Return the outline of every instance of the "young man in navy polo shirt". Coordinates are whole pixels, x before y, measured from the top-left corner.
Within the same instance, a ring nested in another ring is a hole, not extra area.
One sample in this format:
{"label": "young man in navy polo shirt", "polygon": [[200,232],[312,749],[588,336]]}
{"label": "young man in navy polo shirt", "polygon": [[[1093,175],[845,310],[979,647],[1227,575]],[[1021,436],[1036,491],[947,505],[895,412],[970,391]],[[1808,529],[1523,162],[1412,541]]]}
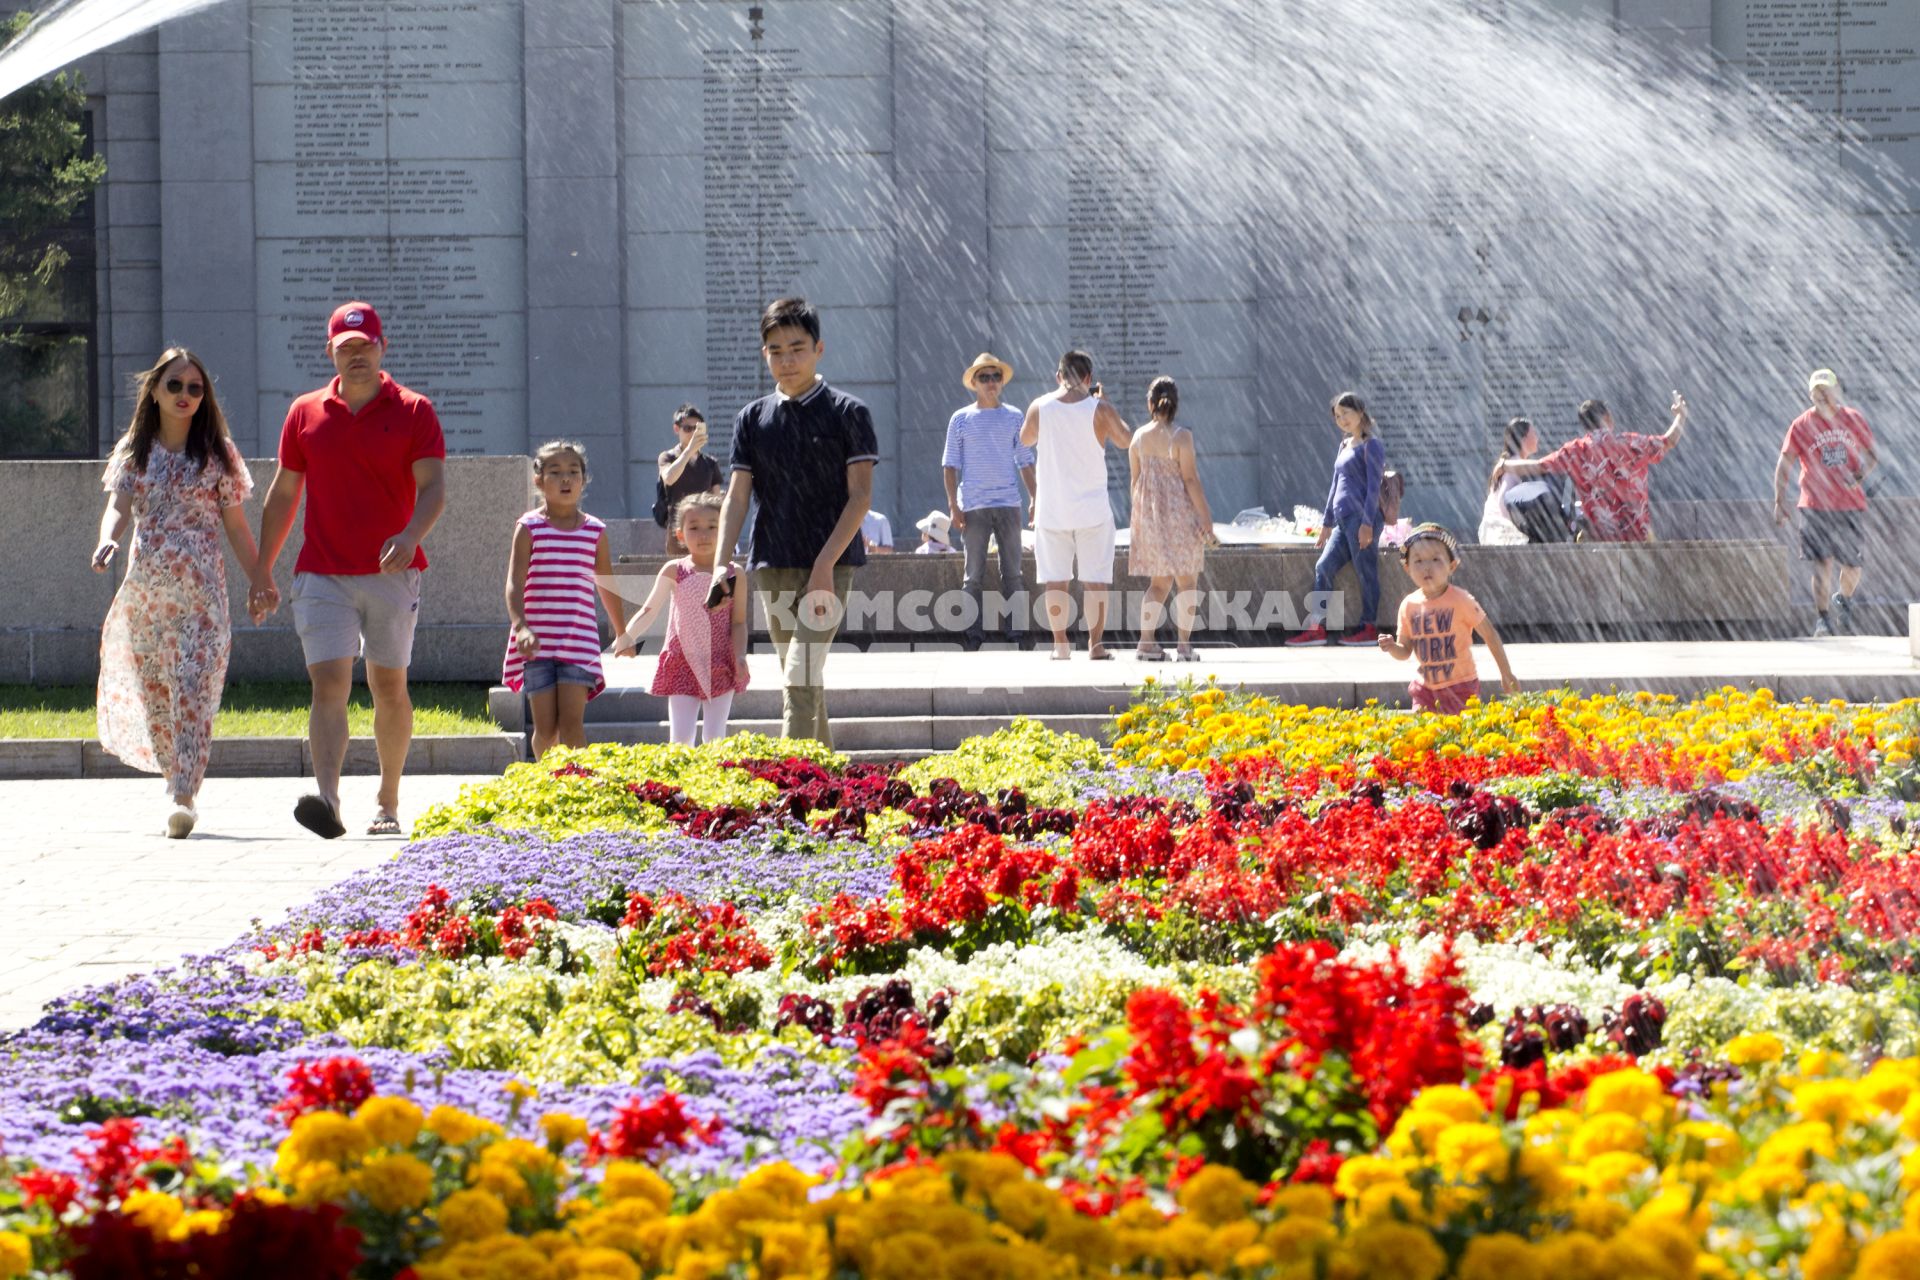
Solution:
{"label": "young man in navy polo shirt", "polygon": [[[735,419],[729,483],[723,506],[720,547],[735,545],[752,499],[759,502],[749,561],[783,671],[783,736],[831,742],[823,678],[825,657],[844,612],[854,568],[866,562],[860,527],[870,505],[877,441],[869,408],[859,399],[829,387],[816,371],[823,349],[818,312],[802,298],[782,298],[770,304],[761,318],[762,352],[776,385],[775,392],[743,407]],[[717,606],[727,585],[717,579],[707,601]]]}
{"label": "young man in navy polo shirt", "polygon": [[[412,735],[412,710],[407,683],[426,556],[419,545],[444,508],[444,437],[432,403],[381,372],[385,346],[377,313],[365,302],[348,302],[332,313],[326,348],[338,375],[329,385],[295,399],[281,432],[276,473],[264,504],[259,541],[259,577],[270,583],[273,564],[284,545],[305,491],[304,540],[296,562],[292,596],[295,624],[313,687],[308,731],[317,791],[295,804],[295,820],[326,839],[344,834],[338,789],[349,739],[347,710],[355,657],[363,655],[374,706],[374,731],[381,772],[378,804],[368,835],[402,834],[398,819],[399,786]],[[279,605],[279,590],[270,586],[251,595],[248,609],[256,624]]]}

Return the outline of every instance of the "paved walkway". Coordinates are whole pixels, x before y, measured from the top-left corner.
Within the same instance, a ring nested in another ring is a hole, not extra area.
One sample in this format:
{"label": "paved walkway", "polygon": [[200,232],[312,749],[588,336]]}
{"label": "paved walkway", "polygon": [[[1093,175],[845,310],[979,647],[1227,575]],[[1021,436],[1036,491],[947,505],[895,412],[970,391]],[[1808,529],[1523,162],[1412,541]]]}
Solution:
{"label": "paved walkway", "polygon": [[[377,778],[349,776],[343,787],[350,834],[334,842],[321,841],[293,823],[289,810],[305,786],[300,779],[209,778],[200,798],[201,826],[187,841],[168,840],[161,833],[168,807],[157,778],[0,782],[0,811],[8,816],[0,851],[0,1031],[30,1025],[50,997],[226,946],[244,933],[255,918],[271,920],[318,889],[392,856],[402,842],[353,834],[372,814]],[[409,776],[402,793],[407,816],[454,796],[473,776]]]}

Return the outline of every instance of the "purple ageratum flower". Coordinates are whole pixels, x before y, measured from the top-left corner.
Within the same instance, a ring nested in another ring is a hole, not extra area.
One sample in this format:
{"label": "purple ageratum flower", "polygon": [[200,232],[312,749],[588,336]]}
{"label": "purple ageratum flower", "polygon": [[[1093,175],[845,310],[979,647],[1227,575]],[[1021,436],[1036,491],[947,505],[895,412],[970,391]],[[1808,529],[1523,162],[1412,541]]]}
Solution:
{"label": "purple ageratum flower", "polygon": [[298,1044],[306,1035],[306,1027],[296,1020],[262,1016],[254,1011],[262,1002],[298,1000],[304,993],[301,983],[293,977],[264,977],[221,957],[189,957],[179,966],[91,987],[48,1003],[39,1022],[28,1031],[0,1037],[0,1053],[16,1040],[46,1036],[74,1036],[94,1040],[125,1040],[137,1043],[180,1042],[224,1055],[250,1055]]}
{"label": "purple ageratum flower", "polygon": [[182,1135],[199,1157],[216,1159],[229,1172],[268,1166],[286,1131],[271,1110],[285,1095],[288,1070],[301,1061],[349,1052],[368,1064],[379,1093],[408,1095],[426,1111],[444,1103],[500,1123],[516,1136],[539,1140],[538,1116],[547,1111],[569,1111],[601,1130],[632,1097],[650,1100],[669,1090],[682,1094],[692,1115],[723,1122],[714,1144],[672,1154],[663,1163],[668,1175],[682,1181],[744,1172],[763,1163],[784,1159],[815,1173],[832,1167],[841,1145],[866,1123],[865,1108],[848,1094],[849,1070],[774,1046],[745,1067],[727,1068],[712,1052],[642,1064],[634,1082],[545,1088],[513,1118],[508,1073],[447,1069],[432,1057],[379,1049],[356,1050],[334,1037],[317,1037],[294,1049],[280,1049],[250,1057],[230,1057],[178,1041],[97,1041],[78,1035],[16,1036],[0,1066],[0,1152],[38,1166],[79,1172],[75,1153],[88,1125],[61,1118],[82,1100],[99,1113],[143,1115],[143,1131],[156,1140]]}
{"label": "purple ageratum flower", "polygon": [[698,901],[731,901],[752,910],[799,897],[823,901],[842,891],[865,897],[886,891],[892,856],[863,843],[788,832],[756,832],[727,841],[704,841],[673,832],[608,831],[582,834],[555,840],[524,832],[448,836],[411,843],[391,862],[355,874],[295,910],[267,936],[285,942],[306,928],[319,927],[332,933],[349,929],[399,928],[432,885],[439,885],[457,901],[474,901],[493,911],[540,896],[553,904],[564,919],[581,920],[596,906],[618,901],[622,909],[627,892],[679,892]]}

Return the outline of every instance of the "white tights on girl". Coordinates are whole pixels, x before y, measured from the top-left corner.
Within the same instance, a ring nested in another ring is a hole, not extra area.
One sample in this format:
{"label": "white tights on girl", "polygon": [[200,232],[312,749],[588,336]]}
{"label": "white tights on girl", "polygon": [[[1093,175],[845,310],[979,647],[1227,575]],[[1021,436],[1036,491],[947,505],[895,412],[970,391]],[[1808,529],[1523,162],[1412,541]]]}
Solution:
{"label": "white tights on girl", "polygon": [[703,721],[703,741],[712,743],[726,736],[733,692],[729,690],[703,700],[692,695],[670,695],[667,700],[671,743],[694,746],[696,721]]}

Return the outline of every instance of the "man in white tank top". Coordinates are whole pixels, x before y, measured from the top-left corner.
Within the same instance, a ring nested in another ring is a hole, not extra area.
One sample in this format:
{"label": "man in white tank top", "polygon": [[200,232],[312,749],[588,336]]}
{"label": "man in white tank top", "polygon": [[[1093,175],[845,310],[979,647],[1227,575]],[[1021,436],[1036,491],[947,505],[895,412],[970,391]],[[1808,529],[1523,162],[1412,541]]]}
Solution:
{"label": "man in white tank top", "polygon": [[1109,586],[1113,576],[1115,525],[1108,495],[1105,447],[1109,444],[1124,452],[1131,444],[1131,429],[1092,384],[1093,360],[1083,351],[1070,351],[1062,357],[1057,372],[1058,390],[1031,402],[1019,436],[1021,444],[1037,449],[1034,503],[1036,574],[1045,585],[1046,615],[1053,638],[1053,659],[1070,659],[1067,592],[1076,566],[1084,591],[1091,660],[1111,658],[1103,643]]}

